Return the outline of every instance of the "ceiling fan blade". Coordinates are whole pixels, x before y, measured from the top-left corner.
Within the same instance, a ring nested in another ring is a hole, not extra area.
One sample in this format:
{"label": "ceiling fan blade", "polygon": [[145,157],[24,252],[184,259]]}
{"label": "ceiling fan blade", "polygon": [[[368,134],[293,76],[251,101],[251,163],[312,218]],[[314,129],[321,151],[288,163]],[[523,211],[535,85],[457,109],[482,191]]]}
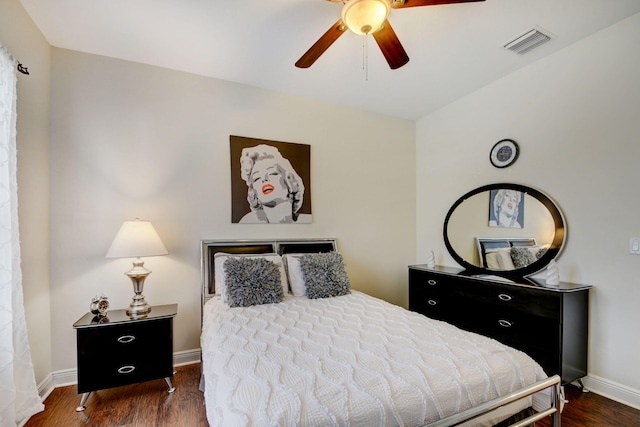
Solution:
{"label": "ceiling fan blade", "polygon": [[391,8],[404,8],[411,7],[428,6],[450,4],[484,1],[486,0],[391,0]]}
{"label": "ceiling fan blade", "polygon": [[382,29],[374,33],[373,36],[387,61],[391,69],[397,69],[409,62],[409,58],[388,20],[386,20]]}
{"label": "ceiling fan blade", "polygon": [[323,35],[320,38],[295,64],[296,67],[301,68],[308,68],[332,45],[347,29],[346,25],[340,19]]}

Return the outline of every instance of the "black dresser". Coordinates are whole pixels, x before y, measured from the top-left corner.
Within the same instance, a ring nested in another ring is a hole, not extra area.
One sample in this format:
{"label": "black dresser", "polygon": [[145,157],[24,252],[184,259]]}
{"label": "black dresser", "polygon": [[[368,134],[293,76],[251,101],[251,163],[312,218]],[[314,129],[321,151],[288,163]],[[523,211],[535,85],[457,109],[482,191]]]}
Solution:
{"label": "black dresser", "polygon": [[157,379],[164,378],[171,394],[175,389],[170,381],[173,374],[173,320],[177,313],[177,303],[168,305],[153,306],[150,313],[144,318],[133,319],[126,315],[126,310],[110,310],[106,318],[99,318],[89,312],[73,325],[77,333],[78,393],[83,393],[80,405],[75,411],[84,411],[86,401],[92,391]]}
{"label": "black dresser", "polygon": [[516,283],[487,276],[480,277],[464,275],[464,270],[440,266],[430,269],[423,265],[409,266],[409,309],[435,319],[442,320],[464,329],[490,337],[526,353],[539,363],[547,375],[559,374],[564,384],[580,379],[587,374],[589,286],[563,283],[553,287],[544,286],[544,281],[528,279]]}

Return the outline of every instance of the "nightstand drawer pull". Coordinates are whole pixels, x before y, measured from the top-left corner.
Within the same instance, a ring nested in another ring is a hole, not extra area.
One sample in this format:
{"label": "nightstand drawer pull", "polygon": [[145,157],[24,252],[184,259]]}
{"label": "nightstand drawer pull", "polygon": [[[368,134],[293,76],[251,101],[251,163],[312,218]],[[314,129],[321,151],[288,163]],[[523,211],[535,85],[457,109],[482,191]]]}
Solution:
{"label": "nightstand drawer pull", "polygon": [[132,372],[136,369],[135,366],[130,365],[126,365],[121,367],[116,371],[121,374],[128,374]]}
{"label": "nightstand drawer pull", "polygon": [[428,281],[427,279],[427,284],[433,286],[437,284],[437,281],[433,279],[429,279]]}
{"label": "nightstand drawer pull", "polygon": [[501,319],[500,320],[499,318],[498,323],[501,327],[508,328],[512,327],[513,325],[513,323],[507,320]]}
{"label": "nightstand drawer pull", "polygon": [[498,298],[503,301],[508,301],[512,300],[512,296],[511,296],[507,294],[500,294],[499,293]]}
{"label": "nightstand drawer pull", "polygon": [[437,301],[433,300],[428,300],[427,302],[430,306],[434,306],[437,305]]}
{"label": "nightstand drawer pull", "polygon": [[117,337],[117,341],[121,343],[129,343],[135,340],[136,338],[135,336],[129,335],[124,335],[118,338]]}

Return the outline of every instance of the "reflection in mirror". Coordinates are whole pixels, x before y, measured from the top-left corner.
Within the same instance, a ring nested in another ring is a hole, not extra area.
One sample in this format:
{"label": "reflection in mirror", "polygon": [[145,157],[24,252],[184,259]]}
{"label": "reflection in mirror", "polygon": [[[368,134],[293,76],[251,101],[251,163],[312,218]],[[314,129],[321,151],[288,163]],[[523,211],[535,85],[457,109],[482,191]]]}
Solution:
{"label": "reflection in mirror", "polygon": [[523,277],[539,271],[546,267],[547,263],[558,255],[564,243],[565,225],[561,212],[551,199],[537,190],[521,185],[504,183],[488,185],[471,191],[458,200],[450,210],[445,221],[444,235],[447,248],[453,257],[471,272],[481,274],[499,274],[512,277]]}
{"label": "reflection in mirror", "polygon": [[494,227],[489,225],[490,207],[490,192],[486,191],[472,196],[461,203],[450,217],[448,226],[449,240],[453,249],[464,259],[471,264],[479,267],[483,267],[478,249],[476,238],[498,238],[505,239],[518,237],[527,238],[534,238],[537,245],[543,247],[549,247],[553,240],[555,229],[553,218],[549,212],[541,202],[526,193],[523,201],[524,211],[520,213],[524,220],[521,228]]}

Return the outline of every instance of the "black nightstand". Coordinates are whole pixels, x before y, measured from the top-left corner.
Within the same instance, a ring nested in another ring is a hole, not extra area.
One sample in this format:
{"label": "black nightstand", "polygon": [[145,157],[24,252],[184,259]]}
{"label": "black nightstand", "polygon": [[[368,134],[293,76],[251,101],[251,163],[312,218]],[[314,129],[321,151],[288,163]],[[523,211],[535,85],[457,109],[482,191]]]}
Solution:
{"label": "black nightstand", "polygon": [[169,394],[175,390],[171,381],[173,374],[173,319],[177,313],[177,304],[154,306],[145,318],[131,319],[124,310],[109,311],[106,318],[100,318],[89,312],[73,324],[77,334],[78,393],[83,393],[80,404],[75,411],[84,411],[87,399],[92,391],[163,378],[169,387]]}

